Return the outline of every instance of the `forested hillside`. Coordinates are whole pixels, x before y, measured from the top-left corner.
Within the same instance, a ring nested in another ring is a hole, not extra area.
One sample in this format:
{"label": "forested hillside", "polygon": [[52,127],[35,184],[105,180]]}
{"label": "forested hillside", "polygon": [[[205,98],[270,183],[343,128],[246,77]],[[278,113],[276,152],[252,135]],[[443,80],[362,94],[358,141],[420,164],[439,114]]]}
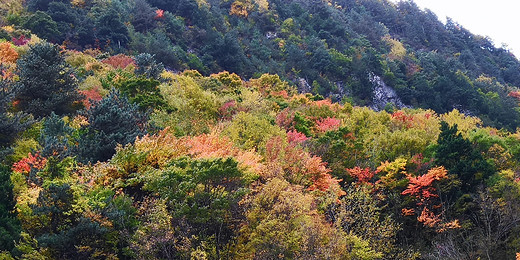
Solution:
{"label": "forested hillside", "polygon": [[520,62],[507,50],[495,47],[489,39],[474,35],[455,22],[441,23],[432,12],[420,10],[413,2],[300,0],[71,0],[13,0],[0,3],[0,259],[516,259],[520,259],[520,112]]}
{"label": "forested hillside", "polygon": [[[370,75],[379,77],[394,90],[405,105],[430,109],[443,113],[456,109],[481,117],[485,124],[515,130],[520,123],[515,100],[507,96],[520,85],[520,62],[506,50],[495,47],[489,39],[473,34],[449,19],[446,25],[442,24],[433,13],[420,10],[413,2],[403,1],[396,5],[386,1],[374,0],[353,1],[289,0],[181,0],[177,1],[155,0],[102,1],[86,0],[63,1],[40,0],[12,0],[3,6],[3,23],[18,29],[11,33],[7,27],[1,34],[4,39],[30,37],[29,31],[50,42],[62,45],[69,49],[82,50],[93,48],[103,52],[132,54],[150,53],[169,70],[178,71],[193,69],[206,76],[226,70],[247,79],[267,73],[279,75],[303,92],[310,92],[339,101],[347,99],[357,105],[374,105],[374,84]],[[384,108],[386,100],[379,100],[376,107]]]}

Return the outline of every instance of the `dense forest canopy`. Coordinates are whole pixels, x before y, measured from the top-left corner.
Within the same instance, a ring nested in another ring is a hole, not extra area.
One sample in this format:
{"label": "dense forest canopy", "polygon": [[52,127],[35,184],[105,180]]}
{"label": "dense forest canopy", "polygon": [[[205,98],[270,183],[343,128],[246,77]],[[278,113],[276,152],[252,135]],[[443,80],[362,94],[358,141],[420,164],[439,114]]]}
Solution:
{"label": "dense forest canopy", "polygon": [[[194,68],[205,76],[225,70],[247,79],[267,73],[279,75],[303,92],[310,92],[340,101],[346,98],[358,105],[375,105],[382,109],[388,100],[374,100],[374,84],[369,75],[374,74],[395,90],[403,105],[431,109],[442,114],[455,108],[468,114],[480,116],[486,125],[514,130],[520,123],[515,99],[507,96],[520,85],[520,63],[508,50],[496,48],[490,39],[473,34],[450,19],[443,25],[433,12],[421,10],[413,1],[402,1],[396,4],[388,1],[374,0],[353,1],[249,0],[195,0],[169,1],[160,0],[72,1],[30,0],[25,2],[10,1],[2,7],[4,24],[16,27],[15,37],[28,36],[29,31],[51,42],[78,50],[94,48],[110,53],[124,53],[129,54],[150,53],[169,70],[178,71]],[[11,36],[4,29],[2,35],[9,41]]]}
{"label": "dense forest canopy", "polygon": [[442,24],[432,12],[418,8],[412,0],[395,3],[384,0],[110,0],[16,0],[0,2],[0,259],[515,259],[520,259],[520,127],[520,63],[510,51],[495,47],[490,39],[475,35],[450,19]]}

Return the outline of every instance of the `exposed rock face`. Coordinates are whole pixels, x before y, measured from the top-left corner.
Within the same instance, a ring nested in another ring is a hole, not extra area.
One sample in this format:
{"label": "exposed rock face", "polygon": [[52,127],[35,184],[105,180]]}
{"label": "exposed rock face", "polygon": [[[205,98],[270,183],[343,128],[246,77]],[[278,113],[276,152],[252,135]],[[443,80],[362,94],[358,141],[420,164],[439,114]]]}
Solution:
{"label": "exposed rock face", "polygon": [[373,110],[379,111],[383,110],[388,103],[392,104],[399,109],[407,107],[400,99],[392,88],[386,85],[380,77],[372,73],[369,73],[369,79],[373,86],[373,90],[374,96],[370,108],[375,109]]}
{"label": "exposed rock face", "polygon": [[298,92],[301,93],[310,93],[312,89],[312,88],[308,83],[306,79],[302,78],[298,78],[298,83],[297,88],[298,86]]}
{"label": "exposed rock face", "polygon": [[352,94],[350,92],[343,83],[342,81],[333,82],[335,83],[333,84],[337,87],[328,93],[328,97],[333,101],[336,102],[340,102],[344,97],[349,96]]}

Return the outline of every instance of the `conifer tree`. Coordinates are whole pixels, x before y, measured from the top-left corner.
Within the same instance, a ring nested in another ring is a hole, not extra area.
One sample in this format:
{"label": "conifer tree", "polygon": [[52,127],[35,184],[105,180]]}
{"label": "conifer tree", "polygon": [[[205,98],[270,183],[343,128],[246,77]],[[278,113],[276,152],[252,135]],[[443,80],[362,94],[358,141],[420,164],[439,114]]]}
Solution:
{"label": "conifer tree", "polygon": [[63,55],[61,54],[58,46],[48,43],[39,43],[31,47],[26,55],[22,56],[17,63],[20,80],[16,86],[17,93],[16,100],[19,101],[18,107],[25,112],[32,113],[36,118],[47,116],[54,112],[58,115],[62,115],[70,113],[74,111],[74,106],[82,99],[82,95],[77,91],[78,85],[72,69],[65,61]]}
{"label": "conifer tree", "polygon": [[122,95],[114,89],[110,94],[94,105],[85,113],[89,123],[85,130],[85,133],[80,137],[78,150],[80,161],[89,162],[105,161],[111,158],[115,151],[117,144],[125,145],[134,142],[136,137],[144,135],[148,126],[147,121],[147,115],[139,111],[139,107],[135,104],[130,103],[126,97]]}
{"label": "conifer tree", "polygon": [[19,236],[20,230],[20,226],[14,214],[14,210],[15,204],[13,193],[13,186],[10,179],[10,171],[8,167],[0,165],[0,251],[5,250],[10,250],[14,248],[14,243]]}
{"label": "conifer tree", "polygon": [[149,78],[159,79],[160,74],[164,69],[164,67],[162,63],[156,61],[153,55],[147,53],[143,53],[136,56],[135,60],[137,67],[135,71],[136,75],[143,76]]}
{"label": "conifer tree", "polygon": [[[13,109],[13,99],[15,95],[14,90],[9,86],[8,81],[0,80],[0,149],[8,147],[13,142],[20,132],[24,131],[32,122],[31,118],[27,114],[20,112],[16,113],[12,111],[9,111]],[[0,153],[0,157],[2,156]]]}
{"label": "conifer tree", "polygon": [[462,181],[463,187],[463,191],[470,191],[472,187],[490,176],[493,172],[493,168],[482,156],[479,150],[473,148],[471,142],[463,137],[458,131],[457,125],[449,126],[444,120],[441,124],[441,132],[438,137],[435,164],[444,166],[450,174],[456,174]]}
{"label": "conifer tree", "polygon": [[70,154],[69,145],[70,147],[70,139],[74,131],[74,129],[65,123],[63,119],[52,112],[49,117],[45,119],[41,132],[40,139],[40,143],[42,146],[41,156],[46,157],[55,156],[58,158],[62,159]]}

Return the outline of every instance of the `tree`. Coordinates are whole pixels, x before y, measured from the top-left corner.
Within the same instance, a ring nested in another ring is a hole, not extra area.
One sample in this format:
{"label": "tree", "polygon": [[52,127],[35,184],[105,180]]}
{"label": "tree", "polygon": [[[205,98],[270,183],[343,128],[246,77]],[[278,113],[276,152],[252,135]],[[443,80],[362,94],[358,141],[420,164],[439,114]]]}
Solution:
{"label": "tree", "polygon": [[47,11],[47,8],[48,10],[50,4],[57,2],[69,2],[65,0],[57,0],[59,1],[53,0],[28,0],[27,3],[28,10],[33,12],[36,11]]}
{"label": "tree", "polygon": [[[48,5],[48,9],[46,12],[56,24],[59,32],[59,42],[64,41],[63,44],[66,44],[68,48],[74,47],[78,47],[90,40],[90,44],[93,42],[93,24],[86,15],[87,14],[86,10],[80,8],[76,8],[69,2],[61,2],[53,1]],[[79,34],[83,31],[89,31],[90,36]],[[83,41],[84,38],[87,41]]]}
{"label": "tree", "polygon": [[481,152],[473,147],[470,141],[462,137],[461,133],[458,133],[458,128],[456,124],[450,127],[447,122],[441,121],[441,132],[439,135],[437,142],[438,144],[435,153],[435,164],[444,166],[448,172],[448,173],[457,175],[462,181],[462,190],[466,192],[471,190],[476,184],[481,183],[494,172],[492,166],[482,157]]}
{"label": "tree", "polygon": [[113,7],[108,9],[103,13],[101,15],[96,22],[96,26],[97,32],[96,34],[98,38],[104,45],[109,46],[117,46],[117,48],[125,47],[129,41],[127,28],[121,19],[119,12]]}
{"label": "tree", "polygon": [[50,186],[40,191],[38,198],[35,204],[31,205],[33,212],[39,219],[41,226],[33,228],[32,233],[38,237],[58,233],[66,228],[70,227],[71,222],[74,218],[76,213],[73,210],[73,203],[74,197],[73,192],[69,184],[64,184],[60,185],[52,184]]}
{"label": "tree", "polygon": [[128,97],[130,102],[137,104],[142,110],[151,109],[157,109],[166,108],[167,105],[163,97],[160,92],[159,86],[160,82],[154,79],[149,79],[141,77],[137,78],[133,78],[117,83],[117,88],[120,92]]}
{"label": "tree", "polygon": [[137,67],[135,71],[136,75],[143,76],[149,78],[158,79],[160,75],[163,71],[164,67],[162,63],[158,63],[154,58],[154,55],[151,55],[147,53],[141,53],[135,57],[135,62]]}
{"label": "tree", "polygon": [[19,133],[25,130],[33,122],[30,117],[26,114],[22,112],[14,113],[11,111],[13,108],[13,101],[15,94],[13,88],[9,86],[8,82],[4,80],[0,80],[0,149],[7,147],[12,144],[17,137]]}
{"label": "tree", "polygon": [[[439,197],[435,188],[432,184],[435,181],[439,181],[446,178],[447,171],[441,166],[429,170],[427,174],[422,175],[415,177],[411,175],[407,175],[409,182],[407,188],[401,194],[413,197],[417,202],[417,206],[422,209],[421,215],[418,217],[418,221],[423,223],[425,226],[436,227],[441,221],[440,216],[434,213],[432,209],[436,208],[433,202],[434,199]],[[403,215],[411,215],[415,210],[403,209]]]}
{"label": "tree", "polygon": [[155,26],[156,21],[155,21],[154,17],[156,17],[156,13],[150,5],[144,0],[137,0],[134,7],[132,11],[133,15],[132,24],[137,32],[144,32],[151,31]]}
{"label": "tree", "polygon": [[14,242],[18,239],[21,230],[20,225],[14,213],[15,205],[16,203],[14,199],[13,190],[13,185],[10,179],[10,172],[11,174],[10,168],[0,164],[0,251],[7,250],[12,250],[16,244]]}
{"label": "tree", "polygon": [[244,173],[238,169],[238,162],[231,158],[203,159],[196,160],[186,157],[181,157],[170,162],[168,167],[161,172],[160,176],[150,175],[144,189],[161,195],[159,196],[166,201],[167,205],[171,210],[174,218],[174,223],[181,223],[184,219],[192,228],[191,234],[199,236],[200,244],[205,244],[210,248],[214,247],[216,259],[225,258],[224,254],[230,253],[225,251],[227,243],[233,239],[237,230],[239,217],[238,204],[246,192],[245,186]]}
{"label": "tree", "polygon": [[[72,189],[79,189],[68,184],[64,184],[58,185],[53,183],[41,190],[35,204],[31,204],[35,219],[39,222],[38,227],[29,229],[38,241],[38,246],[45,249],[53,259],[114,259],[115,251],[113,242],[116,238],[109,236],[111,229],[103,224],[106,219],[100,220],[101,216],[97,216],[92,212],[90,217],[85,217],[81,215],[81,210],[77,203],[77,199]],[[131,216],[129,215],[118,215],[119,219],[124,219]]]}
{"label": "tree", "polygon": [[126,97],[122,96],[118,91],[112,90],[109,95],[93,105],[88,111],[83,111],[89,123],[83,131],[85,132],[80,136],[78,148],[79,160],[83,162],[89,162],[105,161],[111,158],[115,151],[117,144],[125,145],[134,142],[137,136],[141,136],[145,134],[148,126],[147,119],[147,115],[141,112],[136,104],[131,104]]}
{"label": "tree", "polygon": [[383,198],[380,194],[374,193],[373,189],[365,185],[356,185],[348,188],[345,196],[341,198],[341,203],[331,205],[330,214],[332,219],[336,220],[338,225],[342,227],[344,231],[354,234],[359,237],[368,241],[373,249],[380,253],[383,253],[386,259],[396,258],[396,253],[401,250],[396,246],[396,235],[400,228],[399,224],[395,222],[391,216],[387,215],[383,215],[383,210],[380,205]]}
{"label": "tree", "polygon": [[63,56],[60,52],[58,46],[48,43],[39,43],[31,47],[26,55],[22,56],[17,63],[20,79],[16,86],[16,100],[19,102],[17,107],[21,110],[32,114],[38,118],[50,115],[52,111],[58,115],[64,115],[73,112],[79,104],[82,96],[78,91],[78,85],[73,70],[65,61]]}
{"label": "tree", "polygon": [[24,27],[30,30],[34,33],[41,37],[50,41],[55,42],[60,39],[60,31],[58,30],[58,26],[56,22],[46,13],[41,11],[38,11],[33,14],[26,20],[24,22]]}
{"label": "tree", "polygon": [[62,159],[70,154],[70,147],[71,137],[74,131],[74,129],[64,122],[62,118],[53,113],[50,114],[52,115],[45,119],[41,132],[40,139],[40,143],[42,147],[41,155],[44,157],[55,156]]}
{"label": "tree", "polygon": [[316,213],[316,202],[314,197],[310,194],[303,192],[301,186],[293,185],[281,178],[275,178],[260,187],[258,191],[247,196],[243,201],[248,209],[246,213],[246,219],[240,229],[237,247],[238,258],[243,259],[374,259],[380,259],[382,254],[372,249],[367,241],[351,233],[343,232],[326,222],[322,215]]}

